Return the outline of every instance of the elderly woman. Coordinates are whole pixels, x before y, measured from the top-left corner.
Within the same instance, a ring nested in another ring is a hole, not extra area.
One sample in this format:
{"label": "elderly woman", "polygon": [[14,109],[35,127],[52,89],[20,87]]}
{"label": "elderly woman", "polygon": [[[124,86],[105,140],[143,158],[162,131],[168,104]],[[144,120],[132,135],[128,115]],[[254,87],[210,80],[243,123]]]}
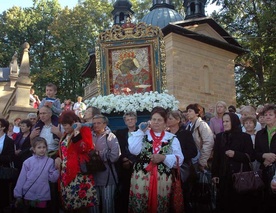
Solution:
{"label": "elderly woman", "polygon": [[95,115],[92,120],[93,124],[93,140],[95,144],[95,149],[98,151],[101,158],[104,162],[106,170],[99,172],[95,173],[94,178],[95,176],[95,187],[100,200],[99,208],[95,208],[94,211],[99,212],[101,208],[101,213],[115,213],[115,198],[118,194],[116,196],[115,190],[116,192],[116,186],[118,182],[117,173],[115,167],[115,162],[119,159],[120,153],[120,147],[117,139],[115,135],[111,132],[107,126],[108,122],[108,118],[102,115]]}
{"label": "elderly woman", "polygon": [[150,127],[139,124],[139,128],[136,132],[132,133],[128,140],[129,146],[129,150],[132,154],[137,155],[137,160],[134,165],[134,170],[131,179],[129,202],[129,211],[138,213],[145,212],[155,213],[158,212],[169,212],[169,198],[171,194],[172,178],[172,168],[177,166],[177,157],[181,166],[184,158],[181,149],[180,143],[174,134],[165,131],[167,118],[167,113],[165,109],[161,107],[156,107],[151,111]]}
{"label": "elderly woman", "polygon": [[[61,115],[59,119],[64,129],[65,134],[60,143],[59,157],[55,159],[55,163],[57,168],[61,170],[60,186],[60,190],[63,209],[64,207],[65,212],[89,212],[89,208],[98,204],[96,190],[94,187],[94,179],[92,175],[85,175],[80,172],[80,163],[88,160],[88,152],[92,149],[94,149],[91,132],[90,128],[86,127],[81,127],[81,124],[77,122],[79,122],[79,117],[72,111],[64,111]],[[73,123],[77,123],[77,127],[73,128]]]}
{"label": "elderly woman", "polygon": [[237,115],[233,113],[225,113],[222,118],[223,120],[224,132],[220,133],[216,136],[214,148],[213,162],[212,167],[212,173],[213,181],[219,185],[220,192],[219,195],[220,207],[220,211],[225,213],[229,212],[253,212],[257,209],[252,208],[254,203],[254,197],[250,194],[238,194],[235,190],[233,186],[233,182],[232,175],[240,171],[241,165],[243,162],[243,171],[250,171],[248,155],[251,161],[255,160],[254,159],[254,153],[252,141],[250,135],[242,132],[240,121]]}
{"label": "elderly woman", "polygon": [[276,209],[276,194],[271,193],[271,188],[270,186],[272,178],[275,173],[276,163],[276,134],[275,136],[276,130],[276,104],[269,104],[264,107],[263,111],[265,119],[266,127],[261,130],[257,132],[255,139],[255,143],[256,159],[261,163],[261,167],[260,167],[263,171],[263,178],[265,185],[265,194],[264,201],[263,212],[270,212]]}
{"label": "elderly woman", "polygon": [[[251,116],[256,117],[256,110],[254,109],[255,108],[249,105],[242,107],[240,111],[241,117],[240,116],[241,123],[243,123],[243,119],[246,117]],[[256,132],[257,131],[261,130],[262,128],[261,124],[258,121],[255,128]],[[246,131],[243,125],[242,127],[242,131],[244,132]]]}

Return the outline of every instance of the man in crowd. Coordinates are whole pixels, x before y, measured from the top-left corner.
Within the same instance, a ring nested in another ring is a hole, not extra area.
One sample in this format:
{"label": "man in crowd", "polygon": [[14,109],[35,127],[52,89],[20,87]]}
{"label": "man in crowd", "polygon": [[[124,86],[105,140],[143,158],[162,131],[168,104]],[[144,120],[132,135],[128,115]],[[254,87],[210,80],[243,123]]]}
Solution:
{"label": "man in crowd", "polygon": [[130,183],[131,175],[133,171],[133,164],[136,160],[136,156],[131,154],[128,148],[128,138],[132,132],[136,131],[138,129],[136,125],[137,121],[137,116],[136,112],[126,112],[123,117],[126,127],[127,128],[117,130],[115,134],[119,142],[120,147],[121,151],[121,155],[117,163],[118,174],[119,182],[120,194],[121,192],[120,201],[121,205],[118,207],[120,207],[119,212],[123,213],[127,213],[128,211],[128,201],[129,197]]}

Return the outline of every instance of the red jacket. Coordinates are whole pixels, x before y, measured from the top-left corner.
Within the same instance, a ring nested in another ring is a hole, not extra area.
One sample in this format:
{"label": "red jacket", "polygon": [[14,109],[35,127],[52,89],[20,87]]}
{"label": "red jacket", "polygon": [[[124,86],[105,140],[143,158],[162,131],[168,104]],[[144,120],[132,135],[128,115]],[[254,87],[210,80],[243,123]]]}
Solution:
{"label": "red jacket", "polygon": [[[89,160],[88,153],[90,150],[94,149],[94,144],[93,144],[91,131],[89,127],[82,127],[80,130],[80,134],[71,138],[68,142],[69,144],[67,148],[67,157],[66,172],[67,173],[63,174],[62,180],[65,186],[69,184],[77,175],[80,171],[80,163]],[[62,152],[62,148],[61,147],[60,153]],[[62,158],[63,156],[64,155],[59,156]],[[65,134],[64,139],[66,136]]]}

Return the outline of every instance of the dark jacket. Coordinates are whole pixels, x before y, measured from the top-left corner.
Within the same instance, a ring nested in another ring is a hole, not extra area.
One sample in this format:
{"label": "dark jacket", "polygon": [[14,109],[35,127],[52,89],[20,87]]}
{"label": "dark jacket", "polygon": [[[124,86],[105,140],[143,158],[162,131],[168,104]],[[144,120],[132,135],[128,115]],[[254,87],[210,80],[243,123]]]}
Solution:
{"label": "dark jacket", "polygon": [[265,183],[267,190],[270,190],[270,183],[272,179],[275,174],[276,164],[276,162],[275,162],[270,166],[265,167],[263,163],[264,161],[263,157],[262,157],[264,153],[272,153],[276,154],[276,134],[273,135],[270,145],[269,146],[268,137],[267,127],[266,127],[263,129],[258,131],[255,138],[255,145],[256,159],[261,163],[260,170],[261,168],[263,172],[262,177]]}
{"label": "dark jacket", "polygon": [[[220,211],[225,213],[240,212],[254,212],[254,205],[252,205],[252,197],[253,193],[239,194],[234,190],[232,174],[239,172],[241,167],[241,163],[243,163],[243,171],[249,171],[250,169],[248,162],[249,160],[245,153],[247,153],[250,157],[251,161],[255,160],[254,159],[254,155],[253,144],[250,135],[246,133],[240,132],[235,132],[227,133],[223,132],[216,135],[212,165],[212,177],[219,177],[219,186],[218,184],[219,192],[218,196]],[[228,150],[233,150],[235,153],[233,157],[229,157],[224,153]]]}
{"label": "dark jacket", "polygon": [[[124,158],[126,157],[127,158],[134,163],[136,160],[136,156],[130,153],[128,147],[128,128],[124,128],[126,129],[121,129],[117,130],[115,134],[118,140],[120,147],[121,151],[121,155],[119,159],[119,162]],[[138,129],[137,127],[136,130]]]}
{"label": "dark jacket", "polygon": [[[276,154],[276,134],[274,134],[271,141],[270,146],[269,145],[268,138],[267,127],[265,127],[265,128],[257,132],[255,139],[255,143],[256,159],[263,164],[264,160],[262,156],[265,153],[272,153]],[[262,166],[263,168],[263,165]]]}
{"label": "dark jacket", "polygon": [[11,162],[14,160],[15,154],[14,145],[14,141],[6,135],[4,140],[3,149],[0,155],[0,166],[9,167]]}
{"label": "dark jacket", "polygon": [[[14,159],[15,153],[14,147],[14,143],[13,140],[6,135],[4,140],[3,149],[0,155],[0,166],[9,167],[10,167],[10,161],[11,163]],[[0,210],[1,212],[1,208],[5,207],[9,205],[9,198],[12,196],[10,188],[11,185],[9,180],[0,180]]]}
{"label": "dark jacket", "polygon": [[[251,161],[254,161],[254,153],[253,144],[250,135],[242,132],[238,132],[228,133],[223,132],[216,135],[214,150],[212,169],[212,176],[215,177],[232,176],[233,173],[240,171],[241,163],[244,163],[243,170],[248,172],[250,169],[248,162],[248,158],[245,153],[247,153],[250,157]],[[228,150],[233,150],[235,153],[233,158],[227,157],[225,153]]]}
{"label": "dark jacket", "polygon": [[20,149],[21,150],[30,149],[31,146],[30,141],[30,132],[29,134],[25,139],[22,145],[19,147],[19,143],[23,136],[23,135],[20,131],[16,136],[15,141],[14,139],[14,143],[16,146],[16,150]]}
{"label": "dark jacket", "polygon": [[180,143],[183,155],[184,155],[184,162],[190,164],[192,158],[194,158],[197,154],[197,148],[194,141],[192,134],[193,133],[187,130],[186,131],[184,127],[180,127],[180,128],[175,134],[177,137]]}
{"label": "dark jacket", "polygon": [[33,155],[33,153],[31,149],[30,150],[31,146],[30,139],[30,133],[26,138],[20,148],[19,145],[21,138],[22,140],[23,134],[21,132],[19,133],[18,133],[15,139],[14,143],[16,146],[16,150],[20,149],[22,151],[17,155],[15,157],[15,167],[21,170],[23,162],[27,159]]}

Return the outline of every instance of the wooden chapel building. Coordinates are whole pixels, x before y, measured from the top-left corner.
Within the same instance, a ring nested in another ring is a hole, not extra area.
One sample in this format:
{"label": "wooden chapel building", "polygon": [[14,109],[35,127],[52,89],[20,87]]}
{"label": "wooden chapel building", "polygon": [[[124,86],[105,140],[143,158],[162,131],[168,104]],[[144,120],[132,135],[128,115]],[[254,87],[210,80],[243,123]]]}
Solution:
{"label": "wooden chapel building", "polygon": [[[237,41],[233,38],[215,21],[210,17],[206,17],[205,12],[205,8],[206,0],[185,0],[183,2],[186,12],[185,18],[176,12],[170,0],[153,0],[153,4],[149,13],[139,21],[152,26],[157,26],[161,28],[164,36],[166,73],[165,79],[166,85],[166,89],[180,101],[179,108],[184,110],[189,103],[199,103],[205,108],[216,103],[219,100],[225,101],[228,105],[236,105],[236,94],[234,72],[235,60],[237,56],[246,53],[246,50],[241,47]],[[88,63],[82,74],[84,77],[88,77],[92,79],[92,83],[85,88],[84,100],[99,95],[96,75],[96,58],[95,53],[92,53]],[[117,0],[114,5],[114,9],[112,13],[114,17],[114,25],[118,25],[122,26],[133,13],[131,9],[131,3],[127,0]]]}

